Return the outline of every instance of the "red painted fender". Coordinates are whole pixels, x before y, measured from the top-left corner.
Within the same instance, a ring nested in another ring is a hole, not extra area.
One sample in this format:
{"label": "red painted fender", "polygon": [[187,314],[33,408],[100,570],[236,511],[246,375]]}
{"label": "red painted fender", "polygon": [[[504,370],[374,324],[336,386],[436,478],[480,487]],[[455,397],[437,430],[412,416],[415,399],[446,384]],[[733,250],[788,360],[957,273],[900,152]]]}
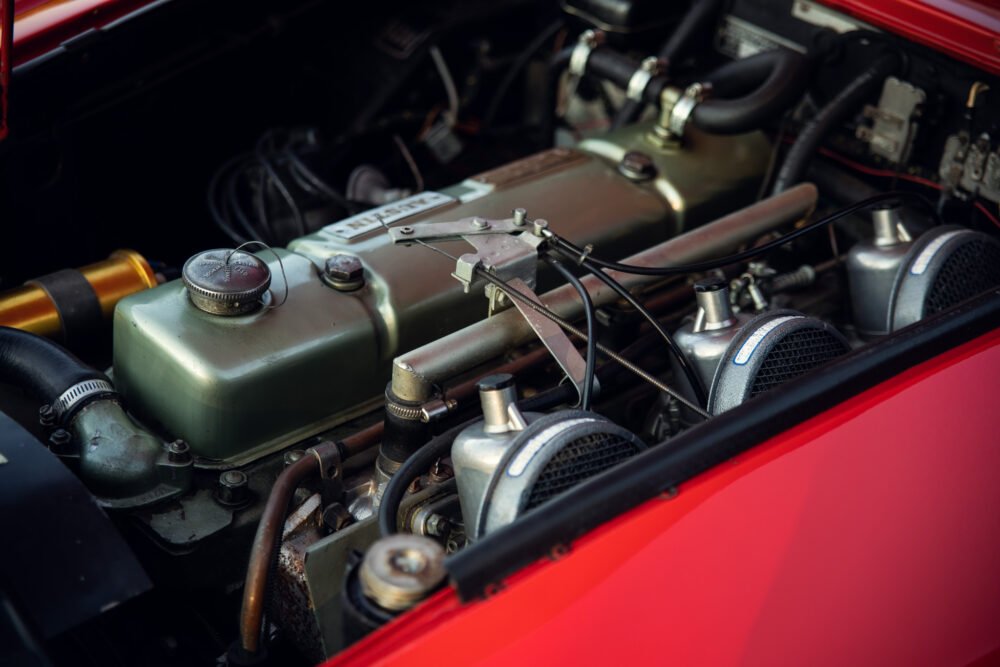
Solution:
{"label": "red painted fender", "polygon": [[452,590],[445,590],[329,662],[326,667],[365,665],[671,664],[686,665],[948,665],[1000,663],[1000,441],[997,396],[1000,392],[1000,331],[994,331],[915,367],[682,485],[675,497],[654,499],[583,537],[559,560],[539,562],[508,579],[503,590],[484,601],[462,605]]}

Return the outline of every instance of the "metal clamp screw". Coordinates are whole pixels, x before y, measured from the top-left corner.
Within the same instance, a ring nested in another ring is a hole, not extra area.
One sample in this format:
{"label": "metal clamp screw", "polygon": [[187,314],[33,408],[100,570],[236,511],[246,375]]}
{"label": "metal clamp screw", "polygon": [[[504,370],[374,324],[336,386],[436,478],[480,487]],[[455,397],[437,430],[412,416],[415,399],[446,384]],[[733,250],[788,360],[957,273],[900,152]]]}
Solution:
{"label": "metal clamp screw", "polygon": [[640,65],[631,76],[627,85],[626,94],[627,98],[637,102],[642,102],[646,88],[652,78],[659,75],[663,71],[664,62],[653,55],[644,59]]}
{"label": "metal clamp screw", "polygon": [[592,51],[603,44],[605,40],[605,33],[598,30],[586,30],[581,34],[575,47],[571,55],[568,70],[571,76],[580,77],[584,74],[588,60]]}
{"label": "metal clamp screw", "polygon": [[683,94],[673,106],[669,114],[668,129],[671,134],[677,137],[683,137],[686,126],[695,108],[704,100],[708,90],[704,84],[695,82],[686,88]]}

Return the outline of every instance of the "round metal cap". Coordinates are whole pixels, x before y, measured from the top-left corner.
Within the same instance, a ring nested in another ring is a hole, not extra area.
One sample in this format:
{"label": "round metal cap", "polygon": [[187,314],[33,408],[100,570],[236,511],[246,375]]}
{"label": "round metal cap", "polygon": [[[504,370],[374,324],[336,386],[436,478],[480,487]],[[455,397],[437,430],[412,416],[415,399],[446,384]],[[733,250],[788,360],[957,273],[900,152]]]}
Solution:
{"label": "round metal cap", "polygon": [[252,254],[230,249],[215,249],[196,254],[185,263],[182,272],[182,278],[193,304],[203,311],[213,314],[227,316],[244,314],[260,308],[262,298],[271,283],[270,270],[264,261]]}
{"label": "round metal cap", "polygon": [[398,534],[379,539],[367,551],[360,569],[359,577],[363,594],[383,608],[392,611],[401,611],[411,607],[431,593],[444,581],[446,574],[444,567],[444,550],[438,543],[426,537],[410,534]]}

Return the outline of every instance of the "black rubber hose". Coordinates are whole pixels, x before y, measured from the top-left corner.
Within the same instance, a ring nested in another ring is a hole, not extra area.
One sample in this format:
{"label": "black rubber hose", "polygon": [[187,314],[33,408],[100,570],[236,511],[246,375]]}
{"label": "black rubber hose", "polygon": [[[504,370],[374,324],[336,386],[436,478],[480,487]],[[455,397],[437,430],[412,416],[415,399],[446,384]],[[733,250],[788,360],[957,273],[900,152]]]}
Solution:
{"label": "black rubber hose", "polygon": [[548,146],[554,142],[555,117],[557,102],[557,90],[563,70],[568,66],[574,47],[570,46],[564,48],[554,55],[548,63],[546,81],[542,93],[542,107],[543,111],[539,130],[543,145]]}
{"label": "black rubber hose", "polygon": [[820,144],[830,131],[848,118],[868,98],[879,88],[887,77],[896,71],[900,63],[898,56],[890,53],[881,57],[860,75],[848,84],[820,110],[810,122],[806,124],[789,150],[772,187],[772,194],[780,193],[800,181],[805,173],[812,158]]}
{"label": "black rubber hose", "polygon": [[779,116],[802,96],[808,84],[809,60],[797,52],[778,49],[728,63],[708,75],[703,82],[711,85],[710,97],[694,107],[691,120],[699,129],[712,134],[738,134],[756,129]]}
{"label": "black rubber hose", "polygon": [[842,205],[851,203],[860,199],[866,199],[877,195],[879,190],[842,169],[822,159],[813,163],[809,168],[807,174],[809,181],[814,183],[821,193]]}
{"label": "black rubber hose", "polygon": [[0,381],[21,388],[34,397],[51,405],[69,388],[85,380],[108,380],[104,374],[86,365],[64,348],[49,340],[28,332],[8,327],[0,327]]}
{"label": "black rubber hose", "polygon": [[[658,52],[657,57],[665,63],[668,71],[682,51],[686,49],[693,38],[698,35],[707,23],[716,16],[721,0],[699,0],[692,3],[690,8]],[[621,127],[634,121],[643,109],[645,103],[628,99],[618,112],[612,124],[613,129]]]}

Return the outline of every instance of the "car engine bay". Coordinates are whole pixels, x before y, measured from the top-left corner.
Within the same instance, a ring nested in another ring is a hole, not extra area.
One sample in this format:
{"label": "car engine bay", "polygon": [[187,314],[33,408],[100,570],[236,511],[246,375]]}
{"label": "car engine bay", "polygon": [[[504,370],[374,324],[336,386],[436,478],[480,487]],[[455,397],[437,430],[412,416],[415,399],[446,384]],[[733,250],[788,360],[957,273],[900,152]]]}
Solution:
{"label": "car engine bay", "polygon": [[[100,36],[14,68],[9,138],[0,143],[0,214],[6,234],[0,301],[0,427],[9,437],[52,453],[54,479],[95,502],[65,516],[67,536],[107,513],[115,529],[83,557],[45,545],[52,530],[35,526],[23,566],[101,579],[91,590],[65,585],[44,604],[63,607],[66,617],[38,629],[54,665],[319,664],[414,607],[474,563],[482,582],[468,598],[492,594],[504,575],[555,547],[491,565],[491,549],[549,511],[555,501],[599,487],[620,466],[738,409],[741,415],[802,386],[843,358],[876,353],[916,326],[933,328],[1000,285],[1000,88],[995,75],[813,1],[712,0],[687,3],[508,0],[490,3],[388,3],[346,11],[335,3],[249,1],[206,8],[180,0],[143,12]],[[5,581],[32,614],[28,590]],[[42,550],[66,561],[28,564]],[[574,535],[597,525],[581,512]]]}

